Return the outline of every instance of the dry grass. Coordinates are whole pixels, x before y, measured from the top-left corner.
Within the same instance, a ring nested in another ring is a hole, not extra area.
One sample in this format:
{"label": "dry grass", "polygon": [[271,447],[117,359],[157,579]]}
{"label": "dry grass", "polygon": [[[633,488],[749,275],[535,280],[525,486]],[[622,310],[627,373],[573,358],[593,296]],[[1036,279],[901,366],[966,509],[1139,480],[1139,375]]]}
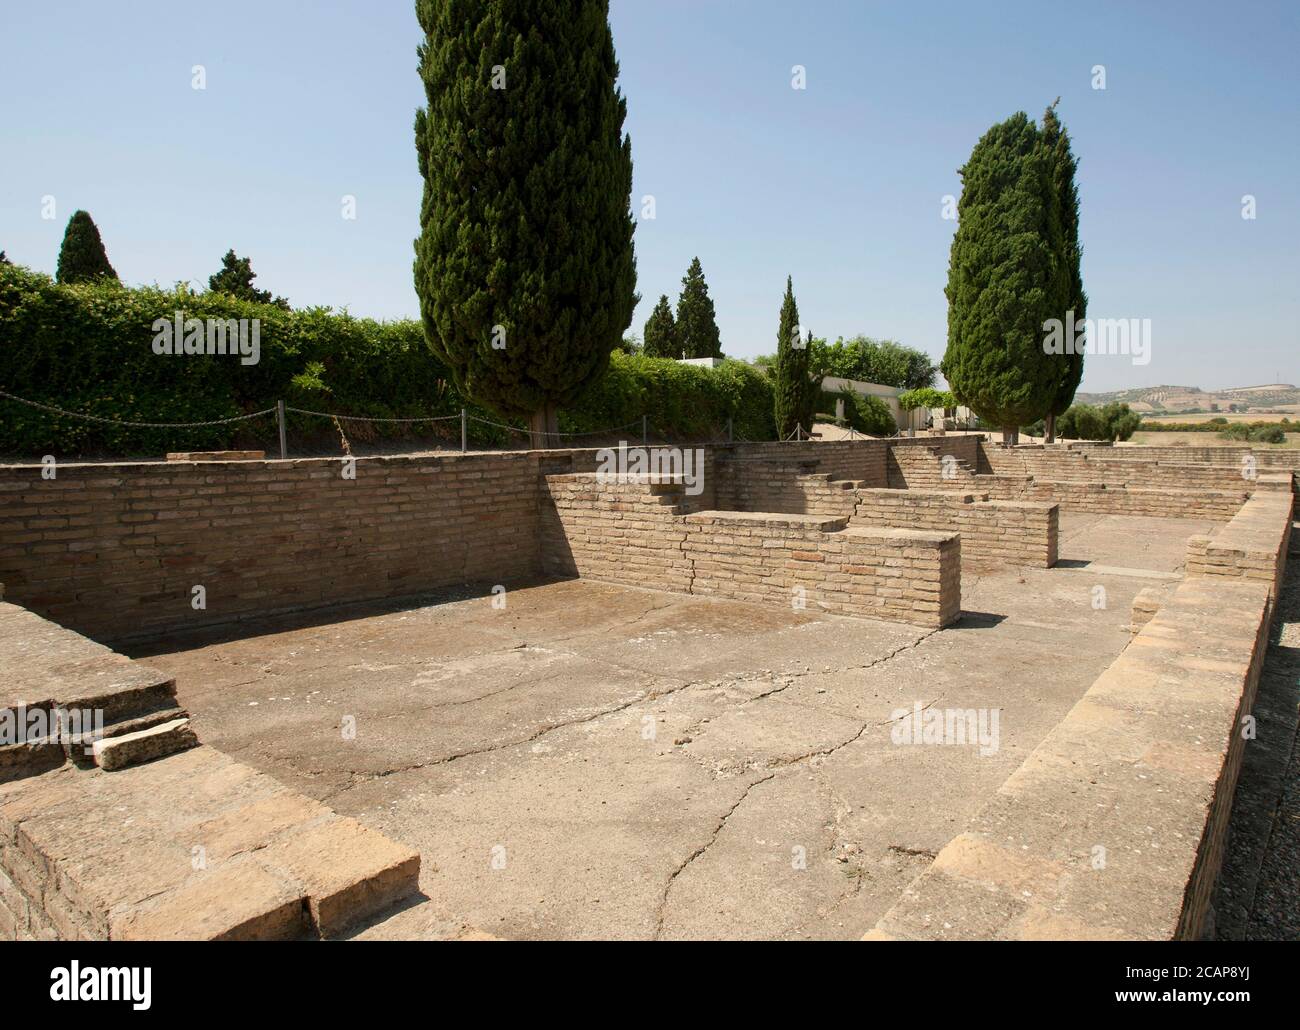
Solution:
{"label": "dry grass", "polygon": [[[1213,432],[1136,432],[1129,442],[1135,445],[1148,445],[1152,446],[1169,445],[1208,446],[1242,446],[1243,441],[1225,439]],[[1300,448],[1300,432],[1287,434],[1287,443],[1274,445],[1252,442],[1251,446],[1262,449],[1275,448]]]}

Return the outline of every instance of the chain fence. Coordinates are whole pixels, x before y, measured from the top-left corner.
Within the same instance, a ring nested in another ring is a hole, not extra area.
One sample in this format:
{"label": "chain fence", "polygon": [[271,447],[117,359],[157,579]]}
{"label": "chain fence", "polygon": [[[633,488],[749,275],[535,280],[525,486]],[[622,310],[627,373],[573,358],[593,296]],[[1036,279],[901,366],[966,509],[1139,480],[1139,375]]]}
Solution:
{"label": "chain fence", "polygon": [[[264,418],[263,432],[271,431],[270,420],[273,416],[275,436],[257,448],[238,447],[233,449],[255,449],[284,458],[290,457],[291,430],[314,419],[328,420],[338,432],[340,447],[348,456],[361,451],[373,454],[420,453],[428,451],[513,450],[565,447],[592,447],[638,442],[644,445],[669,445],[690,446],[753,441],[735,432],[732,419],[703,439],[688,439],[656,426],[647,415],[622,425],[596,430],[537,434],[528,428],[481,417],[462,407],[460,413],[409,417],[389,417],[354,415],[301,408],[278,401],[275,406],[231,417],[196,421],[138,421],[73,411],[51,404],[30,400],[0,389],[0,398],[55,416],[106,426],[134,429],[189,431],[237,425],[248,428],[250,437],[258,432],[253,425]],[[389,440],[373,447],[374,440],[360,441],[349,435],[344,426],[406,427],[427,426],[431,432],[417,440]],[[314,447],[295,446],[293,456],[318,456],[322,453],[336,453],[339,448],[331,445],[323,451],[318,442]],[[810,440],[810,435],[799,426],[789,439]],[[0,454],[4,451],[3,430],[0,426]],[[308,439],[319,441],[315,434],[307,432]]]}

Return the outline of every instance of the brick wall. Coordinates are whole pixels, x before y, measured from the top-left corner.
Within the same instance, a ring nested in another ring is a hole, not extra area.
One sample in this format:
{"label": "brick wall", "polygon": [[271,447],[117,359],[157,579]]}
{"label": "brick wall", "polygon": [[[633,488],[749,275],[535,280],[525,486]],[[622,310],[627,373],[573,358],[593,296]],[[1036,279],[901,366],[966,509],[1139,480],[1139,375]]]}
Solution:
{"label": "brick wall", "polygon": [[967,830],[951,841],[866,937],[878,940],[913,939],[1198,939],[1205,934],[1245,746],[1240,720],[1251,711],[1265,657],[1276,586],[1284,572],[1293,508],[1289,490],[1264,489],[1254,495],[1228,525],[1207,541],[1247,559],[1194,567],[1202,546],[1191,540],[1187,576],[1139,629],[1132,641],[971,822]]}
{"label": "brick wall", "polygon": [[1053,447],[1023,447],[1009,448],[986,446],[985,459],[993,473],[1020,476],[1032,476],[1037,479],[1058,482],[1095,482],[1144,488],[1167,487],[1177,489],[1239,490],[1252,488],[1251,482],[1244,477],[1242,462],[1226,458],[1220,463],[1177,463],[1161,461],[1144,454],[1141,448],[1070,450]]}
{"label": "brick wall", "polygon": [[888,469],[888,487],[896,489],[937,490],[971,489],[975,484],[978,455],[978,437],[957,436],[937,446],[930,440],[919,446],[900,446],[891,448]]}
{"label": "brick wall", "polygon": [[[10,599],[67,626],[101,639],[114,639],[325,604],[409,595],[454,584],[501,581],[538,574],[541,566],[537,526],[538,455],[514,454],[356,459],[354,479],[343,478],[343,459],[209,463],[70,464],[59,467],[55,480],[42,480],[39,466],[0,466],[0,576]],[[206,589],[206,610],[195,610],[191,603],[196,584]]]}
{"label": "brick wall", "polygon": [[817,465],[812,461],[750,460],[743,459],[718,461],[717,508],[726,510],[804,514],[851,515],[854,504],[853,489],[859,481],[832,478],[830,474],[813,472]]}
{"label": "brick wall", "polygon": [[856,493],[857,502],[850,526],[892,527],[961,533],[963,563],[970,568],[991,568],[1007,565],[1046,568],[1056,564],[1058,551],[1059,510],[1056,504],[1032,502],[989,501],[984,494],[913,490],[858,489]]}
{"label": "brick wall", "polygon": [[541,521],[543,568],[547,574],[560,577],[578,577],[672,591],[690,592],[691,573],[682,550],[687,532],[679,516],[688,510],[688,499],[680,485],[647,477],[624,483],[600,482],[593,473],[545,476]]}
{"label": "brick wall", "polygon": [[1207,580],[1188,578],[956,839],[948,844],[866,937],[873,939],[1019,940],[1198,939],[1205,931],[1210,899],[1221,864],[1227,825],[1244,747],[1239,721],[1252,705],[1267,644],[1269,606],[1266,585],[1242,580],[1207,589]]}
{"label": "brick wall", "polygon": [[1293,498],[1289,491],[1262,490],[1255,493],[1223,528],[1213,536],[1196,535],[1189,538],[1187,544],[1186,575],[1191,576],[1207,576],[1252,579],[1267,582],[1275,599],[1280,588],[1292,526]]}
{"label": "brick wall", "polygon": [[1201,519],[1225,522],[1234,515],[1249,495],[1246,490],[1222,491],[1147,489],[1102,483],[1058,482],[1031,479],[1023,480],[1009,476],[977,476],[973,488],[995,499],[1036,501],[1057,504],[1066,510],[1090,513]]}
{"label": "brick wall", "polygon": [[884,486],[887,482],[886,466],[889,449],[897,440],[863,440],[739,443],[717,449],[718,458],[767,461],[777,459],[795,464],[815,462],[815,466],[804,470],[828,474],[835,479],[861,481],[870,486]]}
{"label": "brick wall", "polygon": [[796,586],[809,609],[942,626],[958,618],[960,607],[960,546],[955,534],[916,532],[908,529],[846,528],[848,516],[700,511],[679,484],[652,477],[630,477],[626,482],[605,482],[593,472],[546,477],[542,521],[546,572],[553,574],[784,606],[794,603]]}
{"label": "brick wall", "polygon": [[1189,446],[1143,445],[1131,447],[1101,448],[1091,453],[1098,458],[1104,458],[1111,454],[1121,458],[1132,456],[1172,463],[1229,464],[1239,467],[1245,455],[1253,455],[1259,468],[1264,469],[1300,471],[1300,450],[1222,446]]}
{"label": "brick wall", "polygon": [[786,606],[801,603],[813,610],[910,622],[937,627],[956,621],[960,613],[960,539],[954,534],[928,533],[894,529],[845,528],[847,519],[819,516],[711,511],[684,517],[688,531],[684,549],[693,566],[692,593]]}

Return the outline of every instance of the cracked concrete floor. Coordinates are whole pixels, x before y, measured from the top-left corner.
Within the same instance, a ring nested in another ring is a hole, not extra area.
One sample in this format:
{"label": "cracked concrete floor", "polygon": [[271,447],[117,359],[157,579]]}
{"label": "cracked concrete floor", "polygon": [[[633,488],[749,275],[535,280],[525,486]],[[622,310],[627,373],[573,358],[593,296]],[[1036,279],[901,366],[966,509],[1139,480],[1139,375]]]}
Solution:
{"label": "cracked concrete floor", "polygon": [[[167,638],[132,653],[175,674],[201,739],[421,851],[423,900],[386,915],[355,935],[361,938],[456,937],[471,929],[509,938],[858,938],[1059,720],[1124,645],[1133,594],[1180,569],[1186,536],[1211,528],[1198,521],[1078,515],[1062,517],[1061,568],[965,575],[962,622],[940,631],[576,581],[514,587],[499,610],[488,596],[462,596],[416,607],[357,606],[274,620],[249,637],[210,631]],[[915,706],[999,710],[999,747],[988,756],[971,746],[894,744],[897,711]],[[1095,586],[1105,586],[1106,606],[1097,609]]]}

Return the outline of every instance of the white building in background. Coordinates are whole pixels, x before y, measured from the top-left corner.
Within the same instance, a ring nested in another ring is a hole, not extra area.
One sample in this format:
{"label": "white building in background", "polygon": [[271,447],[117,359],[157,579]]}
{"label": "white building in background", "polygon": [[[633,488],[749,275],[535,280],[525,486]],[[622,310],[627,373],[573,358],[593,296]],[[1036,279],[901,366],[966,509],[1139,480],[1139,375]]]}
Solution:
{"label": "white building in background", "polygon": [[[894,417],[897,428],[901,429],[914,428],[909,421],[909,413],[904,411],[898,401],[898,397],[904,391],[893,387],[849,379],[827,376],[823,380],[821,389],[833,393],[846,389],[861,396],[873,396],[885,403]],[[844,412],[836,411],[837,417],[842,417]]]}
{"label": "white building in background", "polygon": [[[823,389],[832,392],[848,389],[860,395],[873,396],[885,402],[893,415],[898,429],[919,431],[931,426],[935,428],[966,428],[974,425],[975,417],[968,407],[958,406],[948,415],[943,408],[920,408],[904,410],[898,400],[904,390],[879,384],[827,376],[823,381]],[[842,417],[842,412],[836,411],[837,416]]]}

